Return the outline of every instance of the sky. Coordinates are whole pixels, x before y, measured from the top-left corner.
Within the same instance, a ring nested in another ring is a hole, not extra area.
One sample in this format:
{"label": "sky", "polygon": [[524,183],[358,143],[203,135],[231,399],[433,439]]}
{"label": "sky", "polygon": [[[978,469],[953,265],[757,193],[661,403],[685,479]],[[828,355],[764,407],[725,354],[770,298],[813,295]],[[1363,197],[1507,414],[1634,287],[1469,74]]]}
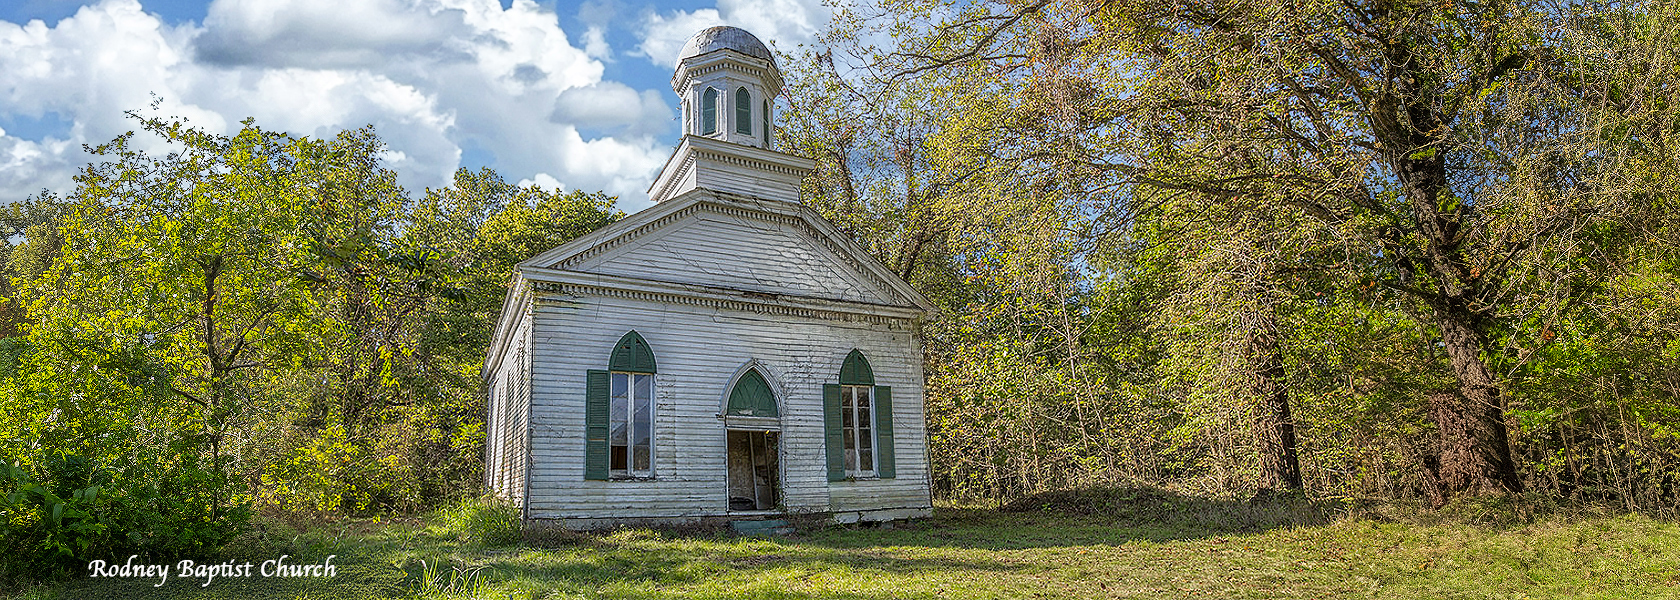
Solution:
{"label": "sky", "polygon": [[510,181],[565,190],[603,191],[619,197],[619,208],[632,213],[648,206],[646,189],[678,141],[677,100],[669,85],[677,53],[693,32],[719,23],[743,27],[784,53],[810,43],[832,16],[821,0],[0,0],[0,203],[10,203],[47,189],[66,194],[74,189],[73,174],[90,159],[81,145],[102,143],[139,126],[124,111],[148,112],[156,101],[163,116],[178,116],[215,133],[231,134],[249,117],[263,128],[320,137],[371,123],[389,147],[385,160],[412,193],[446,185],[455,169],[489,166]]}

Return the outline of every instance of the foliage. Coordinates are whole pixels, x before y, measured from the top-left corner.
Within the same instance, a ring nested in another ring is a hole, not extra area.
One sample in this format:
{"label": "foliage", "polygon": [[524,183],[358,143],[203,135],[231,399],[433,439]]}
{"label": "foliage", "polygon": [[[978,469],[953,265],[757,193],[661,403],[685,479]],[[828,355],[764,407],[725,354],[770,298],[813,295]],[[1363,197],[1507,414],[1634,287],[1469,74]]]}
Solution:
{"label": "foliage", "polygon": [[1538,485],[1547,494],[1663,513],[1674,505],[1672,326],[1674,87],[1674,54],[1673,3],[1463,3],[1297,2],[1281,5],[1204,2],[1166,4],[1120,0],[953,3],[936,0],[893,0],[849,5],[819,49],[787,61],[794,113],[783,138],[820,163],[804,199],[854,230],[886,264],[897,264],[930,222],[938,242],[914,272],[940,274],[938,281],[911,279],[945,310],[922,328],[928,344],[930,450],[937,494],[997,500],[1087,483],[1136,482],[1213,494],[1243,494],[1289,482],[1291,460],[1311,492],[1445,501],[1454,495],[1505,494]]}
{"label": "foliage", "polygon": [[518,541],[521,536],[521,523],[519,509],[510,503],[493,496],[460,500],[438,511],[436,516],[438,524],[447,535],[452,535],[465,544],[476,546],[499,546]]}
{"label": "foliage", "polygon": [[[18,543],[14,573],[30,577],[108,553],[207,557],[241,529],[251,505],[316,516],[419,510],[475,493],[484,426],[478,370],[513,264],[616,219],[608,196],[511,186],[491,171],[457,173],[455,184],[414,203],[380,160],[385,148],[369,127],[322,139],[298,138],[245,123],[227,137],[175,120],[134,115],[148,141],[131,133],[92,150],[101,159],[79,176],[76,192],[63,197],[45,193],[0,215],[0,222],[25,241],[5,247],[12,287],[2,290],[11,306],[27,306],[27,314],[1,316],[25,334],[1,342],[0,456],[17,465],[7,497],[8,544]],[[48,469],[64,456],[90,464],[81,485]]]}
{"label": "foliage", "polygon": [[0,490],[7,492],[0,500],[0,552],[0,577],[37,577],[70,574],[84,567],[89,558],[134,554],[161,560],[181,556],[201,556],[216,550],[243,530],[250,515],[244,506],[218,506],[220,493],[230,487],[225,475],[184,461],[171,464],[132,462],[120,467],[96,464],[85,457],[61,454],[47,457],[27,469],[18,464],[0,465]]}

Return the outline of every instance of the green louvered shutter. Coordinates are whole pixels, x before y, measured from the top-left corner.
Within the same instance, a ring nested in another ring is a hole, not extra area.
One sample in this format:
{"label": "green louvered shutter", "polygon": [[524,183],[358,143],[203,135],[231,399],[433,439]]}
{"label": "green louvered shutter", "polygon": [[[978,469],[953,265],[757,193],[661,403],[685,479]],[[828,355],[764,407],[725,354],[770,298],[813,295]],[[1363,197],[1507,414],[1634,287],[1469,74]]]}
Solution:
{"label": "green louvered shutter", "polygon": [[716,88],[707,88],[703,94],[701,113],[703,135],[711,135],[717,132],[719,93]]}
{"label": "green louvered shutter", "polygon": [[824,384],[824,402],[825,442],[829,481],[840,481],[846,478],[841,409],[841,387],[836,384]]}
{"label": "green louvered shutter", "polygon": [[585,468],[584,479],[589,480],[605,480],[609,478],[609,452],[608,443],[609,423],[610,371],[590,369],[587,373],[585,419]]}
{"label": "green louvered shutter", "polygon": [[877,460],[877,475],[881,478],[895,478],[893,437],[892,410],[892,395],[890,386],[875,386],[874,394],[877,442],[876,446]]}

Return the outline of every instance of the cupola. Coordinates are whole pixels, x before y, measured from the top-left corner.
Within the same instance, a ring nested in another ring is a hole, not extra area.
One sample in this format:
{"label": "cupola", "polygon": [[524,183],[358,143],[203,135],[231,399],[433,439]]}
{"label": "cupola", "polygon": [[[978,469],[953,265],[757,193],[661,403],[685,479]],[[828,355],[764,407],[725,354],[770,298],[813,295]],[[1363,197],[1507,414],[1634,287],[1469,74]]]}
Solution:
{"label": "cupola", "polygon": [[773,136],[773,118],[774,100],[780,93],[783,83],[772,53],[758,38],[743,29],[727,26],[718,26],[703,30],[690,39],[682,49],[672,81],[673,88],[681,99],[684,134],[719,140],[747,146],[770,149]]}
{"label": "cupola", "polygon": [[813,160],[773,150],[775,101],[784,84],[771,51],[753,34],[735,27],[719,26],[700,31],[683,47],[671,84],[681,100],[683,137],[647,192],[655,204],[700,189],[775,202],[798,203],[802,179],[816,167]]}

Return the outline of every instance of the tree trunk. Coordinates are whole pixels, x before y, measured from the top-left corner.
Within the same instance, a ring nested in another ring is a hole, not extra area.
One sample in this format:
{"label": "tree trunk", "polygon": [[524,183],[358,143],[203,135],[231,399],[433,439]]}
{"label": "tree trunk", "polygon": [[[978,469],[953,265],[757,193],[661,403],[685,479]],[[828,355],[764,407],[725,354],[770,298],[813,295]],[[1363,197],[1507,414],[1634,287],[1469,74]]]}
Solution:
{"label": "tree trunk", "polygon": [[[1395,156],[1396,171],[1424,242],[1420,265],[1403,258],[1399,270],[1405,274],[1420,266],[1427,275],[1431,289],[1419,291],[1434,310],[1444,349],[1459,385],[1457,393],[1431,395],[1429,412],[1440,434],[1439,488],[1443,501],[1462,495],[1496,495],[1520,491],[1504,423],[1502,399],[1491,373],[1483,359],[1485,319],[1476,310],[1477,297],[1487,275],[1472,267],[1466,258],[1464,226],[1475,218],[1471,206],[1452,197],[1448,186],[1446,157],[1436,136],[1448,128],[1438,111],[1438,98],[1413,88],[1409,82],[1423,74],[1407,74],[1399,87],[1406,117],[1392,116],[1387,127],[1392,148],[1403,150]],[[1397,56],[1409,63],[1411,57]]]}
{"label": "tree trunk", "polygon": [[1261,490],[1280,489],[1301,490],[1303,485],[1298,459],[1296,434],[1290,408],[1288,388],[1284,379],[1285,371],[1278,339],[1278,326],[1275,312],[1268,302],[1263,302],[1262,308],[1249,315],[1245,344],[1250,392],[1258,405],[1255,411],[1255,432],[1258,443],[1261,468],[1259,486]]}
{"label": "tree trunk", "polygon": [[1500,495],[1522,491],[1508,441],[1501,396],[1480,356],[1481,344],[1473,329],[1461,316],[1451,314],[1450,310],[1438,309],[1438,321],[1444,345],[1460,387],[1455,393],[1437,393],[1429,397],[1429,414],[1437,427],[1440,438],[1438,472],[1442,502],[1461,496]]}

